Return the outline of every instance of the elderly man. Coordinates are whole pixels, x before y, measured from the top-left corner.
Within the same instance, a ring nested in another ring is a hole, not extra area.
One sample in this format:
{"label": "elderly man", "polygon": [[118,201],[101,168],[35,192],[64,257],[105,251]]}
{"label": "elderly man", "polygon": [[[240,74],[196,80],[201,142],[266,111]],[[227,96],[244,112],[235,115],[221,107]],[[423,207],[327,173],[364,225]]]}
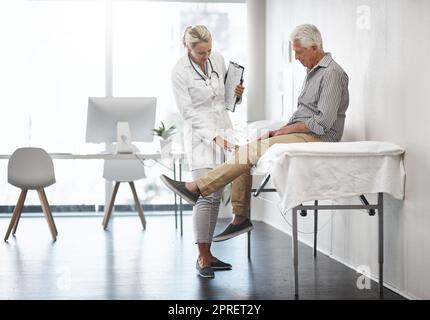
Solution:
{"label": "elderly man", "polygon": [[313,25],[305,24],[295,28],[290,37],[295,54],[295,58],[308,69],[301,94],[298,98],[298,107],[286,125],[278,130],[269,132],[269,138],[259,140],[237,148],[232,159],[212,170],[205,176],[195,181],[187,182],[175,181],[163,175],[160,177],[166,186],[190,203],[195,204],[198,198],[208,196],[232,181],[232,204],[234,217],[232,223],[221,233],[212,240],[219,241],[226,240],[253,229],[250,219],[250,200],[252,180],[250,173],[251,167],[255,165],[266,149],[276,143],[331,142],[340,141],[344,130],[345,114],[349,103],[348,84],[348,76],[344,71],[333,59],[330,53],[324,53],[320,31]]}

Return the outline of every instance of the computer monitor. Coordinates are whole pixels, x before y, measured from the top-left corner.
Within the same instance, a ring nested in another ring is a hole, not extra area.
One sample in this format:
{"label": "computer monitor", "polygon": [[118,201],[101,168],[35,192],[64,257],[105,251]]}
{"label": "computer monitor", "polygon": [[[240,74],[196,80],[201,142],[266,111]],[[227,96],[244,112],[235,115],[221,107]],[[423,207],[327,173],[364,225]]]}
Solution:
{"label": "computer monitor", "polygon": [[88,101],[87,125],[86,134],[86,142],[98,143],[107,142],[117,142],[117,148],[121,147],[125,153],[132,152],[127,150],[127,146],[132,142],[152,142],[154,137],[151,130],[155,127],[156,97],[140,97],[136,98],[126,97],[117,98],[107,97],[90,97]]}

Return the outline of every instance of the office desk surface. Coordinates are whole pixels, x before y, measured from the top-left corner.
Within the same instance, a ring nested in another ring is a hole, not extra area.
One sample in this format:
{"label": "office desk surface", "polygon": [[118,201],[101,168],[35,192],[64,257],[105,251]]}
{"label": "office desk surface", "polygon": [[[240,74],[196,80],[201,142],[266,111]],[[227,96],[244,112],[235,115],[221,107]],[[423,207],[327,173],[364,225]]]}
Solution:
{"label": "office desk surface", "polygon": [[[137,156],[142,159],[152,159],[156,160],[161,159],[182,159],[185,157],[185,153],[171,153],[167,154],[155,153],[126,154],[97,153],[91,154],[84,154],[62,153],[50,153],[50,156],[54,159],[69,159],[73,160],[78,159],[91,160],[95,159],[110,160],[115,160],[113,159],[119,160],[136,159],[136,155]],[[0,159],[9,159],[11,155],[9,154],[0,154]]]}

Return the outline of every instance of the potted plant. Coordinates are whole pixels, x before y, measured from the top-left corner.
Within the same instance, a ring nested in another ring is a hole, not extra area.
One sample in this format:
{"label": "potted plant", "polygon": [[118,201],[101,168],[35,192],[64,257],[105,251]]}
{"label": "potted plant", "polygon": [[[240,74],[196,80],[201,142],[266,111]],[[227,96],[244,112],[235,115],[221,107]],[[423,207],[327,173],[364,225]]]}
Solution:
{"label": "potted plant", "polygon": [[161,124],[158,128],[152,129],[153,133],[154,136],[158,136],[160,140],[160,145],[161,153],[170,153],[172,148],[172,143],[171,136],[175,135],[175,131],[176,127],[173,125],[168,128],[167,129],[165,125],[161,120]]}

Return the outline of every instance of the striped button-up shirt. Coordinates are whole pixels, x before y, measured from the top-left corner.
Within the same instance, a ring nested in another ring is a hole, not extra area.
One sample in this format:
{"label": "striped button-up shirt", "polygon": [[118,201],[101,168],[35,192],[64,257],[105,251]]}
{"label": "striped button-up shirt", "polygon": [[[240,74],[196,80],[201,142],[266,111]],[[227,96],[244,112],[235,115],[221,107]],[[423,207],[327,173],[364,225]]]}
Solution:
{"label": "striped button-up shirt", "polygon": [[344,128],[345,114],[349,104],[348,83],[348,76],[344,71],[332,58],[330,53],[327,53],[312,70],[307,69],[307,74],[302,91],[298,99],[298,107],[292,116],[288,123],[304,122],[311,132],[319,136],[322,141],[336,142],[341,140]]}

